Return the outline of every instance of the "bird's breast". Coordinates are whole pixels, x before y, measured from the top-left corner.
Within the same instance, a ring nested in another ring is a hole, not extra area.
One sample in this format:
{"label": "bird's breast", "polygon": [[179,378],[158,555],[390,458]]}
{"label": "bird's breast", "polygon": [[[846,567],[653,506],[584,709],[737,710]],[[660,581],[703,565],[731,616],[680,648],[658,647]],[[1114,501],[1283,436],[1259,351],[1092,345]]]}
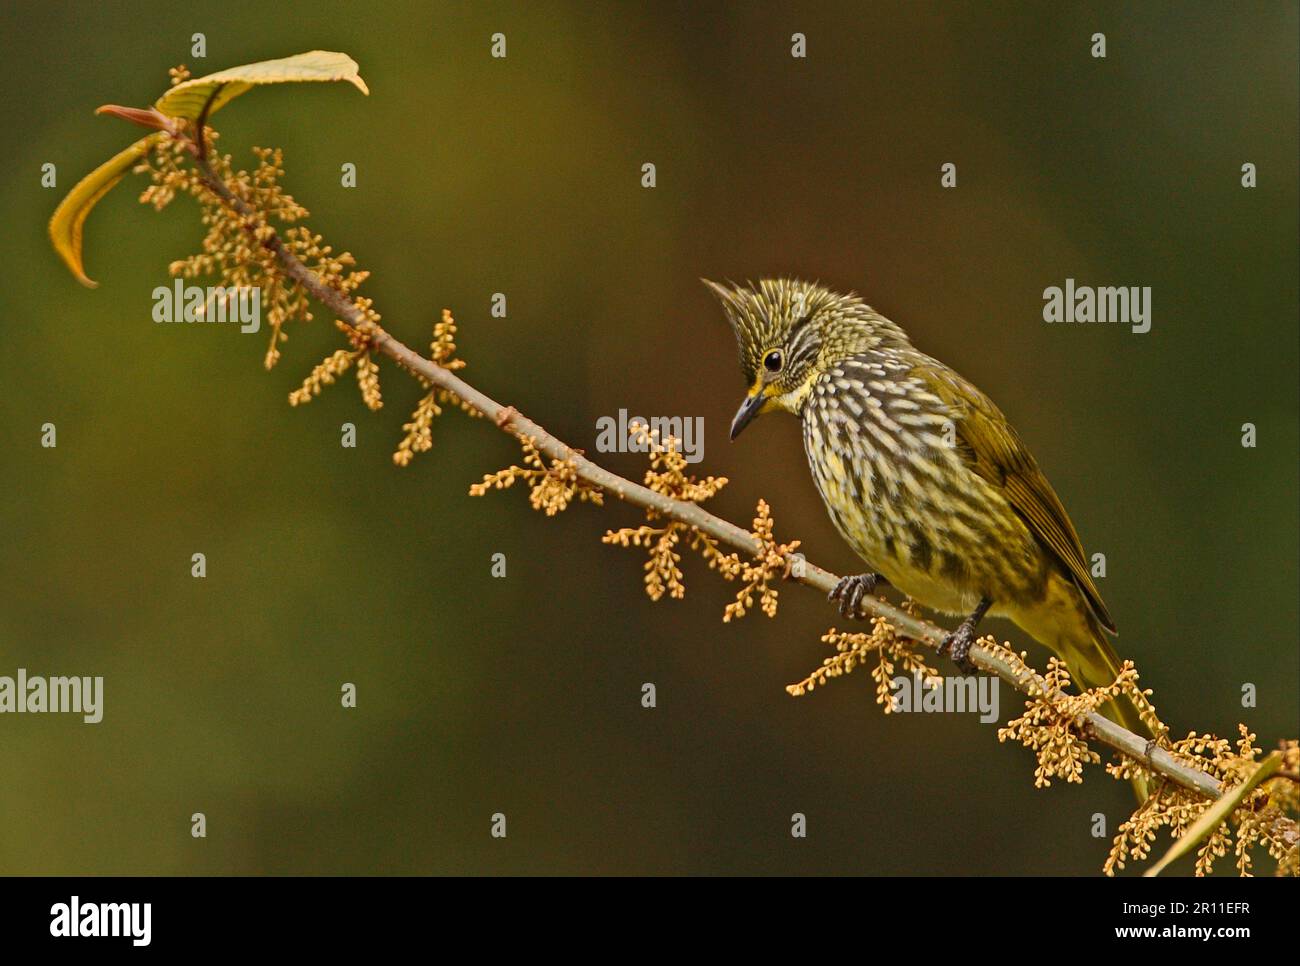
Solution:
{"label": "bird's breast", "polygon": [[1007,563],[995,558],[1009,554],[1016,569],[1039,567],[1031,536],[1002,494],[968,466],[960,453],[953,418],[942,401],[908,373],[911,367],[882,360],[850,360],[827,369],[813,385],[801,414],[806,454],[815,483],[835,526],[868,565],[910,596],[935,609],[954,612],[969,610],[991,584],[1002,582]]}

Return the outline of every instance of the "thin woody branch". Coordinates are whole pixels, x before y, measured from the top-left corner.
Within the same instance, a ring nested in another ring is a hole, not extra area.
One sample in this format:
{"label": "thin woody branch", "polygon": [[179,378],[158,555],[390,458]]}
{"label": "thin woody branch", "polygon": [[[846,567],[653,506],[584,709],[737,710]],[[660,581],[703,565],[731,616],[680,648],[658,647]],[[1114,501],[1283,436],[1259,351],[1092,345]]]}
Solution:
{"label": "thin woody branch", "polygon": [[[712,514],[693,503],[674,500],[601,467],[512,407],[498,402],[447,369],[420,355],[365,316],[348,295],[330,286],[286,248],[277,233],[258,218],[256,212],[217,175],[206,156],[194,149],[195,165],[206,188],[234,212],[246,219],[249,230],[260,224],[260,244],[273,253],[286,274],[337,317],[364,334],[371,348],[426,380],[434,387],[453,393],[510,435],[530,439],[542,455],[573,464],[580,479],[630,503],[701,531],[732,550],[752,556],[764,549],[752,533]],[[1085,717],[1087,729],[1100,743],[1143,764],[1175,784],[1212,800],[1226,792],[1220,780],[1177,759],[1173,754],[1094,711]],[[900,633],[936,650],[948,632],[936,625],[920,619],[883,600],[869,596],[861,604],[870,613],[888,620]],[[1022,693],[1045,692],[1045,680],[1036,674],[1027,680],[1023,671],[1001,655],[977,644],[968,655],[977,668],[996,676]],[[790,578],[828,595],[840,577],[805,560]]]}

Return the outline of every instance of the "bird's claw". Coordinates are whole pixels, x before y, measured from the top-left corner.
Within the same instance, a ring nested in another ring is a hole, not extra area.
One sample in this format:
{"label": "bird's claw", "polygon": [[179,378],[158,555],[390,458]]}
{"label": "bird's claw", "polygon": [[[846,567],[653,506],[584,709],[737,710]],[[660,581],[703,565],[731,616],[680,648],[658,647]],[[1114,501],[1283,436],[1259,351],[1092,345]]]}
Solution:
{"label": "bird's claw", "polygon": [[839,612],[847,619],[860,619],[867,616],[860,606],[865,597],[874,592],[876,587],[883,579],[878,574],[869,573],[842,578],[828,596],[829,601],[839,601]]}
{"label": "bird's claw", "polygon": [[963,622],[952,632],[947,634],[937,650],[940,657],[947,653],[963,674],[971,674],[975,672],[976,668],[969,658],[969,653],[976,640],[974,627],[967,622]]}

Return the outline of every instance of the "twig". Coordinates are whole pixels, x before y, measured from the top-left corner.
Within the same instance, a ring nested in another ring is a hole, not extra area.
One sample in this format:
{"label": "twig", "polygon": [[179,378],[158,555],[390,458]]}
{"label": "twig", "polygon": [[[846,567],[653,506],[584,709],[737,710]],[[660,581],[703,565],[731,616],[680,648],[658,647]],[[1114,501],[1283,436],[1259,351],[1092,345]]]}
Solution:
{"label": "twig", "polygon": [[[261,243],[274,254],[286,273],[340,319],[365,333],[371,347],[439,388],[450,391],[512,435],[531,439],[540,452],[555,460],[570,461],[580,478],[634,505],[653,509],[663,516],[695,528],[735,551],[752,555],[763,549],[753,534],[690,503],[670,499],[599,466],[512,407],[497,402],[451,372],[425,358],[364,317],[349,297],[328,285],[284,247],[277,233],[270,229]],[[1180,761],[1165,750],[1094,711],[1086,716],[1087,727],[1099,742],[1145,765],[1178,785],[1214,800],[1225,792],[1219,779]],[[931,623],[917,618],[883,600],[868,596],[861,603],[866,610],[889,621],[904,635],[935,649],[948,632]],[[1002,657],[978,645],[969,652],[969,659],[979,668],[998,677],[1020,692],[1028,693],[1032,685],[1044,691],[1044,680],[1036,674],[1030,681]],[[217,176],[207,159],[196,154],[196,166],[206,187],[239,215],[254,223],[257,214]],[[839,581],[838,576],[806,561],[792,578],[827,595]]]}

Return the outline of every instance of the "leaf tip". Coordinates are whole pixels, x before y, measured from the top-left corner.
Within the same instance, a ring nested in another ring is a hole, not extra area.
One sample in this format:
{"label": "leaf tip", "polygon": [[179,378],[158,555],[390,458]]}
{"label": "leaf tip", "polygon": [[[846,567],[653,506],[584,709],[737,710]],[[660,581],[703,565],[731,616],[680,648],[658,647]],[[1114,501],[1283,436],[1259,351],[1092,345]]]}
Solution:
{"label": "leaf tip", "polygon": [[143,109],[133,108],[110,104],[105,104],[97,108],[94,113],[98,116],[104,114],[134,123],[152,130],[164,130],[168,125],[168,119],[154,108]]}

